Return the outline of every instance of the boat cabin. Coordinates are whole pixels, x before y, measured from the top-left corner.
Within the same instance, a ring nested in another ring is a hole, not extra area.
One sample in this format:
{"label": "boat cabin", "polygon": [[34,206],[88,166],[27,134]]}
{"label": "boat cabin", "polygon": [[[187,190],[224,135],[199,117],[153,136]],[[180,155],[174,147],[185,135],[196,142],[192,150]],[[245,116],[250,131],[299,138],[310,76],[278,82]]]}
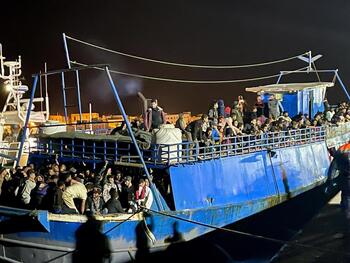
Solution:
{"label": "boat cabin", "polygon": [[311,82],[309,83],[297,83],[275,84],[254,87],[246,88],[246,92],[253,92],[258,94],[262,96],[264,103],[268,102],[270,95],[274,95],[280,102],[283,108],[283,110],[288,112],[291,117],[293,117],[300,113],[304,114],[308,114],[310,117],[314,117],[318,112],[324,112],[324,101],[327,88],[335,86],[333,82]]}

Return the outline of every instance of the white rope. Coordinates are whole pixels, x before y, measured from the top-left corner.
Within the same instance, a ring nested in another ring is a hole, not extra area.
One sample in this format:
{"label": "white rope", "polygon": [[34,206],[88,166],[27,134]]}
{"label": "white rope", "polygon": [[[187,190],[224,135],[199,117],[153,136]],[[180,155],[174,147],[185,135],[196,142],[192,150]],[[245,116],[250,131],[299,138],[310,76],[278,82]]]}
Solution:
{"label": "white rope", "polygon": [[[108,70],[112,73],[126,76],[139,78],[144,79],[159,81],[173,82],[182,83],[203,84],[216,84],[235,83],[246,82],[255,81],[274,78],[278,77],[281,74],[276,74],[272,75],[259,77],[243,79],[227,80],[187,80],[179,79],[163,78],[150,76],[135,74],[120,71],[114,70]],[[309,67],[305,67],[283,74],[285,75],[292,74],[292,73],[304,70]],[[87,64],[79,63],[81,62],[71,61],[71,63],[80,66],[88,66]],[[104,71],[104,68],[98,67],[94,67],[94,69],[100,70]]]}
{"label": "white rope", "polygon": [[117,51],[107,48],[90,43],[76,38],[71,37],[66,35],[66,38],[79,43],[92,47],[105,51],[124,56],[140,60],[156,63],[173,66],[185,67],[196,68],[219,69],[229,69],[244,68],[264,66],[274,64],[280,63],[295,59],[302,55],[309,54],[309,52],[306,52],[302,54],[287,58],[273,61],[259,63],[242,65],[209,65],[187,64],[171,62],[153,59],[143,57],[129,54],[127,53]]}

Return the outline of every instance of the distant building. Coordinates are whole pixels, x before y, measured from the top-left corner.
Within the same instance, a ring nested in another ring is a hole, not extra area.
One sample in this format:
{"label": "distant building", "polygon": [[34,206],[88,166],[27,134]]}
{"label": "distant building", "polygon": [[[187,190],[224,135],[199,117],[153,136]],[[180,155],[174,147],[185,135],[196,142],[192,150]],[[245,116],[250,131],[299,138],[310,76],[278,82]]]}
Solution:
{"label": "distant building", "polygon": [[[75,124],[77,125],[70,126],[69,130],[73,129],[78,130],[87,130],[91,128],[94,130],[110,130],[119,126],[120,126],[123,121],[123,115],[102,115],[101,117],[99,113],[92,113],[92,123],[90,126],[90,113],[82,113],[82,123],[80,124],[80,113],[75,113],[68,116],[68,124]],[[194,120],[199,119],[201,115],[192,116],[191,112],[183,112],[185,120],[187,124]],[[171,123],[175,125],[179,115],[178,113],[176,114],[166,114],[166,120]],[[52,120],[57,121],[61,123],[65,123],[65,116],[56,114],[58,115],[50,115],[49,119]],[[128,116],[128,120],[131,122],[136,119],[142,120],[142,116]]]}

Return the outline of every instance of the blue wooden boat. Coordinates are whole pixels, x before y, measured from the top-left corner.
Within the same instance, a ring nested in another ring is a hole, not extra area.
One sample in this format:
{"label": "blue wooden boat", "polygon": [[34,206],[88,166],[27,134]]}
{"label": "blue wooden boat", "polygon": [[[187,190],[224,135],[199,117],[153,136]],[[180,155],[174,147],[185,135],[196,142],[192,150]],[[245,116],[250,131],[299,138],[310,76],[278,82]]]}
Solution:
{"label": "blue wooden boat", "polygon": [[[232,138],[228,143],[191,149],[188,142],[176,144],[151,145],[148,149],[140,147],[140,142],[135,136],[129,123],[117,90],[110,75],[108,67],[103,67],[119,107],[126,121],[130,138],[119,139],[77,134],[73,135],[56,135],[39,137],[36,148],[30,150],[30,161],[38,164],[57,155],[62,162],[85,162],[93,166],[106,161],[131,168],[136,167],[143,168],[147,177],[151,178],[150,168],[153,172],[152,190],[155,200],[150,210],[142,210],[134,214],[117,214],[96,217],[110,240],[114,262],[128,261],[134,258],[137,251],[140,235],[149,239],[150,251],[165,250],[169,244],[167,240],[173,235],[175,221],[185,240],[192,240],[220,227],[224,227],[281,204],[316,188],[323,187],[326,193],[337,187],[336,182],[337,174],[330,169],[331,161],[328,149],[349,142],[348,133],[348,124],[341,127],[318,127],[295,130],[288,133],[269,133],[259,136],[250,135]],[[88,219],[82,215],[69,215],[53,214],[46,211],[32,211],[2,206],[0,210],[1,228],[0,245],[0,259],[9,262],[70,262],[75,248],[75,232]],[[332,86],[332,83],[311,83],[278,84],[252,89],[270,93],[279,93],[285,96],[285,107],[290,107],[290,112],[314,114],[322,108],[319,99],[314,101],[314,96],[319,90]],[[100,67],[95,65],[73,68],[45,73],[47,75],[58,75],[64,84],[65,75],[74,74],[78,79],[80,71]],[[35,75],[34,85],[29,103],[29,110],[32,103],[39,75]],[[164,191],[156,181],[161,178],[169,191]],[[27,127],[30,117],[30,109],[27,113],[25,127]],[[23,147],[26,129],[22,141]]]}

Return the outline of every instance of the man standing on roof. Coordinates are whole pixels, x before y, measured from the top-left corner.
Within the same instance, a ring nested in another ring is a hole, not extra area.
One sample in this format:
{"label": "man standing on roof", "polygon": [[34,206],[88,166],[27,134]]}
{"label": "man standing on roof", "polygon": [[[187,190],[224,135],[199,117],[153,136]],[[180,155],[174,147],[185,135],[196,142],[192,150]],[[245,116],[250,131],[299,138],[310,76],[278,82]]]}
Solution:
{"label": "man standing on roof", "polygon": [[166,117],[164,112],[162,108],[158,106],[157,100],[156,99],[152,99],[151,102],[151,107],[149,107],[146,113],[145,124],[145,129],[146,131],[150,131],[154,129],[158,129],[159,128],[161,124],[165,124],[166,122]]}

